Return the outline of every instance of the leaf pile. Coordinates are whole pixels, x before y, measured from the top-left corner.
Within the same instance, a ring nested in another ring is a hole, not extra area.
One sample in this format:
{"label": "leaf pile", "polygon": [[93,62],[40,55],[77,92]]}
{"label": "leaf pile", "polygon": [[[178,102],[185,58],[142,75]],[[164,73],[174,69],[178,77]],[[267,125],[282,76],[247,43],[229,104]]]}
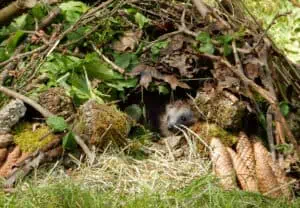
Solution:
{"label": "leaf pile", "polygon": [[237,177],[241,189],[243,190],[263,193],[272,197],[277,197],[284,196],[291,199],[291,191],[289,187],[289,181],[281,167],[278,166],[276,161],[273,160],[270,154],[262,144],[261,142],[255,141],[252,143],[244,133],[241,133],[239,139],[237,146],[237,152],[230,148],[223,145],[220,140],[216,138],[212,139],[211,144],[212,151],[211,152],[211,157],[214,167],[215,173],[220,179],[222,186],[227,189],[237,188],[237,185],[233,185],[235,181],[234,177]]}

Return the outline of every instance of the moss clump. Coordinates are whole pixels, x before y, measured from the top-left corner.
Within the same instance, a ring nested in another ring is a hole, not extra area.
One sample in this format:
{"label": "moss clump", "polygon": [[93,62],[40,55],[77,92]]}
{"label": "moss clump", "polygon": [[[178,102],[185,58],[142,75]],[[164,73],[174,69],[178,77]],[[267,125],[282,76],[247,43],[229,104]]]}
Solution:
{"label": "moss clump", "polygon": [[[46,145],[52,141],[56,138],[53,134],[49,134],[50,130],[46,125],[42,125],[34,131],[32,129],[32,124],[27,122],[26,123],[22,123],[17,126],[15,130],[14,141],[20,148],[23,152],[33,152],[40,148],[44,147]],[[43,136],[47,135],[45,138]]]}
{"label": "moss clump", "polygon": [[203,92],[198,94],[195,102],[196,105],[201,112],[200,118],[202,116],[204,120],[208,120],[208,121],[216,124],[223,128],[228,129],[237,129],[241,128],[242,124],[242,120],[245,114],[246,110],[246,106],[243,102],[238,100],[234,102],[227,97],[220,93],[207,93]]}
{"label": "moss clump", "polygon": [[105,148],[106,145],[111,142],[119,146],[123,146],[127,144],[127,138],[130,130],[133,123],[131,119],[124,113],[120,111],[114,106],[110,106],[103,104],[98,104],[95,100],[90,100],[81,107],[79,113],[75,128],[75,132],[76,132],[82,136],[82,138],[86,138],[87,142],[90,144],[96,145],[100,148]]}
{"label": "moss clump", "polygon": [[[232,146],[237,143],[238,139],[238,137],[226,131],[222,128],[215,124],[208,123],[202,122],[198,122],[191,127],[192,132],[193,131],[202,139],[208,144],[210,144],[211,139],[214,137],[219,138],[225,146]],[[199,141],[198,148],[201,151],[203,151],[204,147],[204,145],[198,140],[196,141]]]}

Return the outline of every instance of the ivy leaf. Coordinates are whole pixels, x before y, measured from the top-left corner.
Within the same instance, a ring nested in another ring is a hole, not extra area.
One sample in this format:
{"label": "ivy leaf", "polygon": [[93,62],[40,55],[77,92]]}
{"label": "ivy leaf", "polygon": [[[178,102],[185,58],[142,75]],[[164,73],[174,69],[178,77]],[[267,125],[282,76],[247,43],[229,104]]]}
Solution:
{"label": "ivy leaf", "polygon": [[62,142],[63,140],[62,144],[64,149],[70,150],[74,150],[77,146],[77,144],[75,140],[75,137],[73,132],[70,131],[63,137]]}
{"label": "ivy leaf", "polygon": [[137,12],[134,17],[135,17],[135,20],[137,24],[138,24],[140,29],[142,29],[145,25],[146,24],[149,22],[149,19],[147,18],[142,14],[138,12]]}
{"label": "ivy leaf", "polygon": [[62,132],[68,128],[68,124],[66,122],[63,117],[56,116],[52,116],[48,118],[47,118],[46,122],[49,127],[53,129],[54,132]]}
{"label": "ivy leaf", "polygon": [[284,117],[285,115],[285,117],[289,114],[290,110],[290,107],[288,103],[286,102],[282,102],[279,104],[280,110]]}

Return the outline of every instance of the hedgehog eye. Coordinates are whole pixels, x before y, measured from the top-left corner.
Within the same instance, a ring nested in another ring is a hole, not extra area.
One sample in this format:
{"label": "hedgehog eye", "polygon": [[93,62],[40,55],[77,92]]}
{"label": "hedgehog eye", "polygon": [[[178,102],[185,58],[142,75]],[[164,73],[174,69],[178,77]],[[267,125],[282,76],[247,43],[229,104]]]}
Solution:
{"label": "hedgehog eye", "polygon": [[187,117],[185,116],[181,116],[181,121],[185,122],[187,119]]}

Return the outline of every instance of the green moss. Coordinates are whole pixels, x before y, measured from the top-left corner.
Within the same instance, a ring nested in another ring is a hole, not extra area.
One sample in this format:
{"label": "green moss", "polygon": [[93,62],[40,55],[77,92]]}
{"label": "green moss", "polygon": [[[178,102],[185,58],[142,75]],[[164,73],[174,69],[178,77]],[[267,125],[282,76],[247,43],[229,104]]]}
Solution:
{"label": "green moss", "polygon": [[82,135],[86,138],[90,138],[89,143],[94,144],[101,148],[107,146],[105,145],[111,142],[120,146],[127,144],[126,139],[133,124],[132,119],[130,119],[128,115],[120,111],[114,106],[110,106],[103,104],[99,104],[90,100],[88,104],[87,102],[81,109],[79,115],[77,124],[75,129],[78,133]]}
{"label": "green moss", "polygon": [[[229,147],[232,146],[237,143],[238,139],[238,137],[228,132],[222,128],[215,124],[207,123],[202,122],[204,123],[198,122],[200,123],[196,123],[193,127],[192,125],[191,130],[195,132],[198,136],[208,144],[210,144],[211,139],[215,137],[221,140],[224,145]],[[200,141],[198,141],[198,150],[201,152],[203,152],[204,148],[204,146],[202,142]]]}
{"label": "green moss", "polygon": [[[14,139],[15,143],[19,146],[22,151],[27,152],[33,152],[40,148],[44,147],[47,144],[52,141],[56,137],[52,134],[49,134],[50,130],[47,126],[43,125],[35,130],[34,132],[32,129],[32,124],[27,122],[26,123],[22,123],[16,127],[15,132]],[[48,135],[47,137],[43,138],[46,135]],[[41,140],[42,137],[43,139]]]}

